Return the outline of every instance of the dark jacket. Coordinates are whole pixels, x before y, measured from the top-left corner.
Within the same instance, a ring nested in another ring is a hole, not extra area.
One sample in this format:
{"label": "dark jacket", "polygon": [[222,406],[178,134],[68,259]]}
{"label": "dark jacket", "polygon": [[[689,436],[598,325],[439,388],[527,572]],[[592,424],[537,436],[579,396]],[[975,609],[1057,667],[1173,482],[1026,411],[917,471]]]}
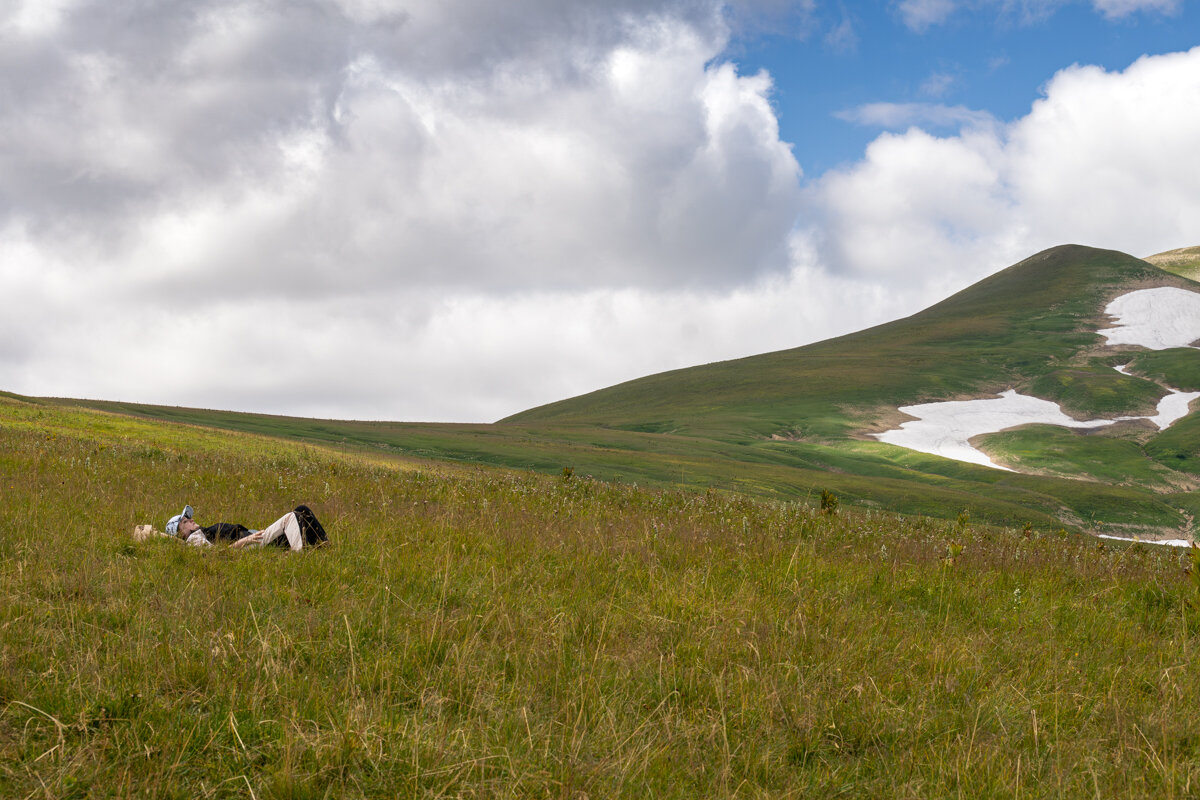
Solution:
{"label": "dark jacket", "polygon": [[252,531],[243,525],[231,523],[221,522],[213,525],[201,528],[200,531],[209,542],[224,541],[232,542],[242,538]]}

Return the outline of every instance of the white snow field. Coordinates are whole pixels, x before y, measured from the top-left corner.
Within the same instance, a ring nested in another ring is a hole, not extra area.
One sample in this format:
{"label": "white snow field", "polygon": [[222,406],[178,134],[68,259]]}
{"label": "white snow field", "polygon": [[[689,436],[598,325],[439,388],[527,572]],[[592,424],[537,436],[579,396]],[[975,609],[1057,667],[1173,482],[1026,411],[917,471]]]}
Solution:
{"label": "white snow field", "polygon": [[[969,444],[970,437],[1031,423],[1041,423],[1076,428],[1096,428],[1124,420],[1149,419],[1161,430],[1187,415],[1191,402],[1200,397],[1200,392],[1184,392],[1164,386],[1170,393],[1159,401],[1156,415],[1148,417],[1121,417],[1111,420],[1077,421],[1064,414],[1056,403],[1020,394],[1011,389],[994,399],[938,402],[901,407],[900,411],[918,419],[901,424],[901,428],[874,435],[880,441],[914,450],[1009,471]],[[1172,287],[1161,287],[1130,292],[1115,299],[1104,310],[1118,320],[1116,327],[1099,331],[1111,345],[1126,344],[1155,349],[1189,346],[1200,338],[1200,294]],[[1125,364],[1114,369],[1129,376]]]}
{"label": "white snow field", "polygon": [[902,423],[901,428],[873,435],[881,441],[918,451],[1004,470],[1011,470],[995,463],[985,454],[970,445],[968,441],[971,437],[1030,423],[1042,423],[1077,428],[1094,428],[1113,424],[1116,420],[1077,421],[1063,413],[1057,403],[1021,394],[1010,388],[993,399],[936,402],[900,407],[900,411],[918,419]]}
{"label": "white snow field", "polygon": [[1182,392],[1171,388],[1172,393],[1161,399],[1157,405],[1157,414],[1147,418],[1156,424],[1160,430],[1164,430],[1176,421],[1186,416],[1189,412],[1191,402],[1200,397],[1200,392]]}
{"label": "white snow field", "polygon": [[1114,299],[1105,309],[1105,313],[1117,319],[1117,326],[1097,331],[1112,345],[1123,344],[1138,345],[1154,350],[1190,346],[1200,338],[1200,293],[1172,287],[1160,287],[1133,291]]}
{"label": "white snow field", "polygon": [[[1157,403],[1157,414],[1147,418],[1161,430],[1165,430],[1169,426],[1189,413],[1191,402],[1200,396],[1200,392],[1186,392],[1170,387],[1163,386],[1171,392]],[[1131,376],[1127,364],[1114,367],[1115,370],[1124,375]]]}
{"label": "white snow field", "polygon": [[969,444],[970,437],[1031,423],[1040,423],[1075,428],[1093,428],[1107,426],[1119,421],[1149,419],[1162,431],[1189,413],[1190,402],[1200,397],[1200,392],[1183,392],[1174,389],[1158,402],[1156,415],[1148,417],[1124,416],[1109,420],[1078,421],[1064,414],[1056,403],[1021,394],[1010,388],[994,399],[937,402],[900,407],[900,411],[918,419],[902,423],[900,428],[873,435],[880,441],[918,451],[1000,469],[1011,470],[995,463],[983,453]]}
{"label": "white snow field", "polygon": [[1094,534],[1100,538],[1115,540],[1126,542],[1139,542],[1147,544],[1164,545],[1178,547],[1191,547],[1191,541],[1187,539],[1164,539],[1158,540],[1134,538],[1103,534]]}

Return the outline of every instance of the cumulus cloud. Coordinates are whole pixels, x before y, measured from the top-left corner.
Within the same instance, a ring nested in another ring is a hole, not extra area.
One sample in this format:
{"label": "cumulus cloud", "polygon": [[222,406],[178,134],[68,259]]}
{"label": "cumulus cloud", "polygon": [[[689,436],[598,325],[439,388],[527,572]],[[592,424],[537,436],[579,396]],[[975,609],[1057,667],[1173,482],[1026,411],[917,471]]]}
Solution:
{"label": "cumulus cloud", "polygon": [[[790,268],[789,240],[800,200],[798,163],[779,135],[766,73],[744,75],[721,57],[731,22],[806,17],[812,3],[742,0],[727,7],[712,0],[620,0],[600,6],[584,0],[412,0],[188,1],[133,8],[94,0],[22,1],[0,14],[0,249],[5,300],[17,308],[1,322],[0,384],[18,391],[93,394],[271,410],[360,410],[436,419],[434,398],[454,395],[452,376],[502,370],[495,349],[529,326],[553,332],[559,315],[603,326],[607,297],[725,296],[742,286],[785,278]],[[446,413],[479,419],[521,407],[490,396]],[[211,394],[226,376],[238,376],[236,394],[223,400]],[[287,375],[304,375],[306,401],[288,389]],[[659,318],[647,299],[629,313]],[[321,402],[323,385],[344,405]],[[422,369],[441,378],[413,381]]]}
{"label": "cumulus cloud", "polygon": [[400,285],[613,286],[730,284],[783,266],[784,240],[796,210],[799,165],[779,138],[766,74],[741,76],[732,64],[715,61],[728,35],[715,8],[701,4],[630,2],[596,13],[589,4],[527,1],[517,6],[471,1],[392,4],[353,1],[252,4],[212,0],[151,14],[83,1],[61,17],[54,37],[7,33],[0,63],[7,104],[0,162],[0,211],[36,229],[66,231],[94,251],[121,255],[188,230],[192,246],[172,255],[152,246],[147,254],[169,288],[184,285],[209,292],[284,291],[296,281],[323,291],[376,290]]}
{"label": "cumulus cloud", "polygon": [[918,128],[882,135],[870,145],[863,160],[849,168],[829,173],[809,187],[808,206],[824,263],[849,274],[877,276],[879,280],[903,283],[939,270],[955,274],[966,283],[1045,247],[1070,241],[1145,255],[1193,242],[1200,213],[1200,165],[1192,155],[1200,129],[1200,47],[1187,52],[1142,58],[1120,73],[1076,65],[1056,74],[1028,115],[1004,126],[975,127],[941,138]]}

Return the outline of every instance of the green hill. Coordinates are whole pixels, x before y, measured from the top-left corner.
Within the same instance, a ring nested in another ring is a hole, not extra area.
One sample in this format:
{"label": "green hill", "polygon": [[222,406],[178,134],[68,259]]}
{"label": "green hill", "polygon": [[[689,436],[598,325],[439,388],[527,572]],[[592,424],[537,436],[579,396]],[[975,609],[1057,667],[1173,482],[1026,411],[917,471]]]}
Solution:
{"label": "green hill", "polygon": [[[1191,282],[1122,253],[1068,245],[1047,250],[994,275],[913,316],[842,337],[799,348],[659,374],[520,413],[503,422],[549,422],[605,425],[640,430],[670,430],[734,436],[796,434],[813,441],[841,437],[879,422],[898,406],[1029,385],[1061,371],[1086,365],[1100,338],[1093,332],[1102,325],[1102,308],[1111,298],[1151,280],[1155,285],[1194,286]],[[1110,391],[1139,400],[1139,382],[1109,370],[1089,390],[1063,400],[1068,410],[1082,415],[1104,412],[1099,398]]]}
{"label": "green hill", "polygon": [[[1160,384],[1200,391],[1200,352],[1184,348],[1161,351],[1108,347],[1096,330],[1106,325],[1103,309],[1110,300],[1133,289],[1159,285],[1197,289],[1197,283],[1123,253],[1070,245],[1041,252],[911,317],[804,347],[662,373],[527,411],[488,426],[315,420],[119,403],[33,400],[264,434],[374,453],[380,457],[475,463],[559,473],[565,469],[609,481],[731,491],[786,500],[812,500],[826,490],[848,503],[952,519],[963,513],[1002,525],[1034,524],[1123,534],[1186,535],[1200,504],[1200,414],[1194,414],[1161,433],[1147,422],[1128,422],[1090,433],[1036,425],[981,437],[977,444],[1018,472],[1007,472],[933,456],[878,442],[866,434],[893,428],[903,420],[899,405],[985,396],[1010,388],[1055,402],[1078,419],[1147,414],[1166,391]],[[1111,368],[1126,363],[1131,376]]]}

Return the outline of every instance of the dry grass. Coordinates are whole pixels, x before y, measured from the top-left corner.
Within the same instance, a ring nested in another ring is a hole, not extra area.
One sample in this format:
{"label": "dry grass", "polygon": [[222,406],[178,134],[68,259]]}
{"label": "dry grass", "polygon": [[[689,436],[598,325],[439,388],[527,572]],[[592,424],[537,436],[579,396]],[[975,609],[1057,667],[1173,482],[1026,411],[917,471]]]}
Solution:
{"label": "dry grass", "polygon": [[1200,280],[1200,246],[1191,246],[1168,251],[1142,259],[1156,266],[1191,280]]}

